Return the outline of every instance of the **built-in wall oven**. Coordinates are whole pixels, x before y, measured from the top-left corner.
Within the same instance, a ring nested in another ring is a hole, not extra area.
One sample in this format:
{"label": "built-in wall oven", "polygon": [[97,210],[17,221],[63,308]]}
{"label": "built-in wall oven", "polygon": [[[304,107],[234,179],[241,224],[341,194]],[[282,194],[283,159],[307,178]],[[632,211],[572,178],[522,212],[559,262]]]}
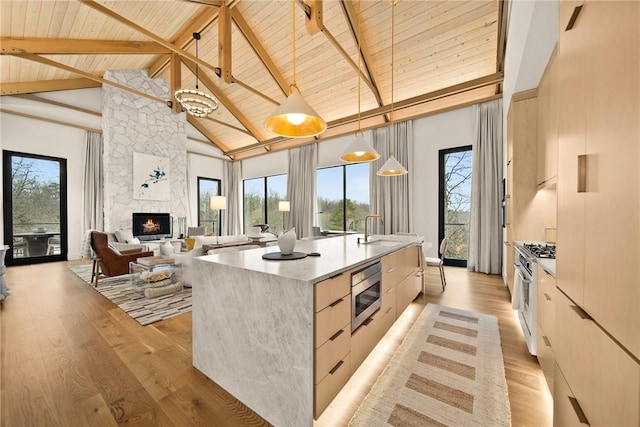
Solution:
{"label": "built-in wall oven", "polygon": [[537,308],[535,257],[529,253],[522,246],[516,245],[516,261],[514,265],[514,291],[512,297],[512,307],[518,311],[518,316],[524,335],[529,352],[533,355],[537,355],[536,341],[537,337],[537,320],[536,316]]}
{"label": "built-in wall oven", "polygon": [[352,293],[352,313],[351,330],[354,331],[381,306],[381,262],[376,263],[353,273],[351,277]]}

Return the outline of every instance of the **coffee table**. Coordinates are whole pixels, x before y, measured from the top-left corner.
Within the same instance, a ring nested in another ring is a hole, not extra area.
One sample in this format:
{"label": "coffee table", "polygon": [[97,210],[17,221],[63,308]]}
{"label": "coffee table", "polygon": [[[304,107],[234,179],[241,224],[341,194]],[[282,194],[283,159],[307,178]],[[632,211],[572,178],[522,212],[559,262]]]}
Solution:
{"label": "coffee table", "polygon": [[[167,259],[166,263],[159,262],[152,265],[147,265],[134,261],[129,263],[130,285],[134,291],[146,297],[149,297],[145,290],[155,288],[159,290],[162,288],[169,290],[177,284],[182,282],[182,266],[174,264],[174,259]],[[182,289],[181,286],[176,290]]]}

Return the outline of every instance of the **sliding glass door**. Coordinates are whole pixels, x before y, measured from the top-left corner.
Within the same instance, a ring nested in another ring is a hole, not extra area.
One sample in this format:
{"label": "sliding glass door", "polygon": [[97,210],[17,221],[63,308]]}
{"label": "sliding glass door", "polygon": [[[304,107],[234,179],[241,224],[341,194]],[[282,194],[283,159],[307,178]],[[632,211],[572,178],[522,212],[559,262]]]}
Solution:
{"label": "sliding glass door", "polygon": [[11,247],[6,256],[6,265],[18,265],[67,260],[67,228],[66,159],[14,152],[4,150],[3,155],[3,194],[4,210],[3,214],[5,243]]}

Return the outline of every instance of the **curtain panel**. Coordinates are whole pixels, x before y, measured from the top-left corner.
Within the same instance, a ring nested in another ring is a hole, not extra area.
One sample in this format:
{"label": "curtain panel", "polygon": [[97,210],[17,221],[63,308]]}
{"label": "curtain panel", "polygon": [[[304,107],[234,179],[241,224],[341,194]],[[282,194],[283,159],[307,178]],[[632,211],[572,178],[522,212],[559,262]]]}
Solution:
{"label": "curtain panel", "polygon": [[285,228],[295,227],[297,239],[313,235],[314,215],[316,204],[316,183],[317,177],[316,173],[318,161],[317,147],[317,143],[313,143],[305,146],[295,148],[288,150],[288,156],[289,164],[287,184],[287,197],[290,203],[290,213]]}
{"label": "curtain panel", "polygon": [[[222,212],[225,234],[228,235],[237,235],[242,233],[242,214],[243,210],[242,195],[242,161],[231,162],[225,161],[223,164],[223,173],[225,178],[222,183],[223,193],[227,198],[227,210]],[[226,213],[226,222],[224,219]]]}
{"label": "curtain panel", "polygon": [[477,129],[476,138],[473,149],[471,201],[469,250],[467,267],[469,271],[481,272],[489,274],[500,274],[502,270],[502,231],[500,222],[501,204],[501,185],[503,177],[502,101],[494,100],[476,106],[477,116]]}
{"label": "curtain panel", "polygon": [[[380,154],[380,158],[371,163],[370,170],[370,214],[382,214],[383,225],[377,220],[371,229],[373,233],[388,234],[413,231],[413,220],[412,211],[413,199],[411,191],[412,185],[412,176],[410,168],[410,161],[413,157],[413,135],[412,122],[408,121],[372,130],[372,146]],[[410,172],[400,176],[378,176],[376,173],[388,159],[391,154]]]}
{"label": "curtain panel", "polygon": [[[86,131],[85,146],[85,152],[83,174],[83,191],[82,218],[83,218],[82,231],[86,237],[88,230],[97,230],[102,231],[104,228],[104,190],[103,137],[102,133],[91,131]],[[90,258],[90,246],[85,238],[81,251],[82,258]]]}

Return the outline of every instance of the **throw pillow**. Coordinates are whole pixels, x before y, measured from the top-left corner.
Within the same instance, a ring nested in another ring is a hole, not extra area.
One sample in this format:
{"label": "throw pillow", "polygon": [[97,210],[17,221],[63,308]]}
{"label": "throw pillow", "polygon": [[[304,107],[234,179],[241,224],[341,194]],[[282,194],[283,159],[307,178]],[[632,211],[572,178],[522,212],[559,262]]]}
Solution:
{"label": "throw pillow", "polygon": [[124,243],[134,238],[134,237],[131,230],[124,230],[120,229],[122,230],[118,230],[115,232],[118,242],[120,242]]}
{"label": "throw pillow", "polygon": [[196,236],[195,238],[194,249],[200,249],[205,244],[216,244],[217,242],[218,237],[216,236]]}
{"label": "throw pillow", "polygon": [[126,242],[126,243],[131,244],[140,244],[140,240],[137,238],[131,238],[133,239],[128,239]]}

